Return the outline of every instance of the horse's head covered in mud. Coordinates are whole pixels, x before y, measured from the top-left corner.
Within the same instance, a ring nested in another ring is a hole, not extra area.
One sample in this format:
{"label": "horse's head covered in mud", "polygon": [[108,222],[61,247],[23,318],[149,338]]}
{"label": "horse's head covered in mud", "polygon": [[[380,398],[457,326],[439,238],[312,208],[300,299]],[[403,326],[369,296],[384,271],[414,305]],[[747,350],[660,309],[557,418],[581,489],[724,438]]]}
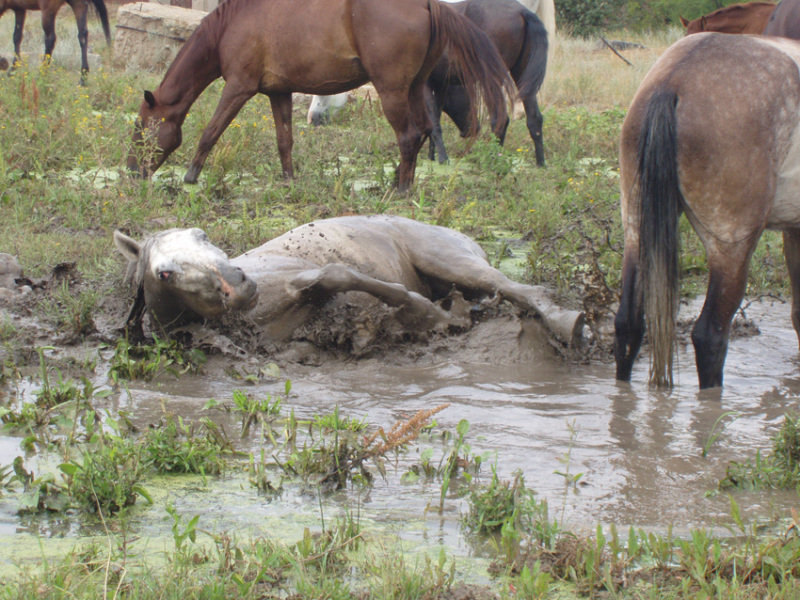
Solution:
{"label": "horse's head covered in mud", "polygon": [[214,319],[227,312],[246,310],[253,307],[258,297],[257,286],[241,269],[231,264],[226,254],[210,242],[202,230],[193,228],[166,230],[150,237],[141,244],[117,230],[114,234],[115,245],[129,261],[126,278],[137,290],[137,300],[131,315],[140,317],[146,305],[158,324],[167,327],[198,319]]}

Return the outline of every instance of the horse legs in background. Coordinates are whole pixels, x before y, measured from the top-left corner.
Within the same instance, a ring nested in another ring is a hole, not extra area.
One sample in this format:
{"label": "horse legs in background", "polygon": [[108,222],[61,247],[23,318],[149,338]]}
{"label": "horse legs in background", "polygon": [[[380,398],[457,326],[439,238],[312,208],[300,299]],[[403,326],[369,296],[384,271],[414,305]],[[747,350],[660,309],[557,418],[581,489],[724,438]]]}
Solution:
{"label": "horse legs in background", "polygon": [[291,93],[287,94],[273,94],[269,95],[275,125],[277,140],[277,145],[281,163],[283,176],[287,179],[293,178],[292,150],[293,146],[292,117],[292,98]]}
{"label": "horse legs in background", "polygon": [[15,19],[15,25],[13,34],[14,54],[13,64],[16,65],[20,59],[21,53],[21,44],[23,35],[26,12],[24,9],[14,9]]}
{"label": "horse legs in background", "polygon": [[792,229],[783,231],[784,255],[788,270],[791,284],[792,296],[792,310],[791,312],[792,322],[800,342],[800,229]]}
{"label": "horse legs in background", "polygon": [[435,160],[438,152],[438,157],[439,163],[444,163],[448,161],[448,156],[444,145],[441,124],[442,105],[439,97],[427,84],[425,87],[425,99],[426,109],[432,121],[432,128],[430,136],[429,151],[429,160]]}
{"label": "horse legs in background", "polygon": [[525,110],[527,127],[534,143],[536,160],[537,166],[545,166],[545,160],[543,142],[543,116],[541,112],[536,98],[536,94],[531,94],[527,97],[521,99]]}
{"label": "horse legs in background", "polygon": [[727,351],[732,319],[742,300],[746,289],[747,274],[750,258],[761,233],[760,231],[738,244],[726,244],[718,241],[714,248],[705,243],[709,272],[709,281],[704,305],[702,311],[693,328],[691,336],[695,350],[695,356],[700,388],[722,386],[724,364]]}

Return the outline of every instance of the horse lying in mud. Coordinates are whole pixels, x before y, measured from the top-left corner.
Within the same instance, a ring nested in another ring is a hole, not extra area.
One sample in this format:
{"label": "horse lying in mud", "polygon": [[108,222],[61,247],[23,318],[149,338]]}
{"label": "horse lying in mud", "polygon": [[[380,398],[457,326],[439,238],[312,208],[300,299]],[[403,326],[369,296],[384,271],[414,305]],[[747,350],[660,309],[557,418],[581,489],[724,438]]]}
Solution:
{"label": "horse lying in mud", "polygon": [[506,300],[515,307],[533,315],[544,328],[547,338],[562,350],[576,349],[583,341],[584,314],[557,306],[542,287],[515,283],[489,264],[481,247],[464,234],[445,228],[394,216],[352,216],[322,220],[302,225],[231,260],[198,229],[173,229],[154,234],[140,243],[118,231],[113,235],[116,246],[129,261],[128,278],[138,290],[128,321],[128,331],[140,331],[145,308],[157,326],[167,330],[188,322],[221,317],[229,313],[241,312],[266,343],[278,344],[302,337],[304,328],[323,314],[327,319],[322,328],[340,327],[350,338],[339,344],[360,355],[376,337],[388,333],[391,339],[404,340],[410,335],[470,328],[472,310],[481,299]]}
{"label": "horse lying in mud", "polygon": [[651,383],[671,386],[676,312],[679,300],[678,219],[684,212],[705,248],[709,275],[705,303],[692,331],[700,388],[721,386],[732,320],[745,292],[750,259],[764,229],[781,229],[793,296],[792,323],[800,338],[800,103],[800,43],[785,38],[701,33],[683,38],[666,50],[647,74],[633,100],[622,127],[620,150],[620,179],[624,247],[621,300],[615,323],[615,353],[618,379],[628,381],[647,326],[651,350]]}

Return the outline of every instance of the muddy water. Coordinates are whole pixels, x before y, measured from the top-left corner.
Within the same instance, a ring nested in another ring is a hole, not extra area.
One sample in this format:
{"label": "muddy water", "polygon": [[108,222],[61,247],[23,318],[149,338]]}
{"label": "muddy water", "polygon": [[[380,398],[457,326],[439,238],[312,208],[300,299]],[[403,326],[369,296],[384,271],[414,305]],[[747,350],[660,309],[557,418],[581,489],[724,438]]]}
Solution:
{"label": "muddy water", "polygon": [[[450,403],[436,418],[440,429],[454,431],[461,418],[471,423],[468,438],[472,453],[487,456],[482,475],[488,481],[493,462],[504,479],[521,469],[527,485],[548,501],[552,515],[578,531],[606,522],[663,531],[672,526],[677,534],[695,526],[721,529],[729,520],[729,499],[724,495],[711,495],[730,460],[745,461],[768,447],[786,412],[800,410],[800,377],[796,337],[790,326],[789,306],[776,301],[753,304],[746,313],[760,327],[760,336],[734,338],[729,349],[723,391],[698,392],[692,349],[681,348],[675,389],[668,393],[649,391],[646,384],[646,356],[637,364],[631,386],[614,381],[612,364],[569,365],[540,352],[521,362],[500,355],[499,360],[485,360],[492,353],[462,353],[417,361],[366,360],[310,366],[287,365],[276,380],[248,386],[226,377],[182,377],[145,385],[138,383],[108,399],[110,409],[127,409],[140,425],[157,420],[164,409],[189,419],[210,414],[202,409],[210,397],[229,402],[235,388],[259,397],[282,393],[286,378],[292,381],[292,393],[284,408],[292,407],[299,419],[330,413],[338,406],[343,415],[386,427],[418,410]],[[133,526],[142,536],[169,537],[170,522],[161,508],[167,500],[188,517],[199,513],[203,529],[245,531],[297,540],[305,526],[320,527],[320,511],[329,521],[348,505],[359,507],[362,524],[399,535],[408,545],[428,549],[443,543],[452,554],[474,554],[474,549],[463,536],[457,521],[467,504],[452,496],[439,513],[439,483],[403,483],[400,476],[427,446],[441,453],[440,441],[428,439],[389,465],[387,480],[377,477],[370,491],[350,491],[321,500],[313,493],[288,486],[282,496],[271,501],[257,495],[243,474],[229,473],[220,479],[170,478],[147,483],[156,500],[155,507],[138,507]],[[0,536],[6,539],[39,535],[80,536],[82,529],[67,518],[54,522],[23,521],[14,512],[14,501],[0,497]],[[794,492],[737,493],[736,498],[745,516],[767,523],[786,517],[798,499]],[[18,452],[18,439],[0,436],[0,464],[8,464]],[[261,445],[257,431],[239,442],[246,451],[257,452]],[[234,439],[239,427],[236,417],[216,415]],[[558,471],[582,476],[569,487]]]}

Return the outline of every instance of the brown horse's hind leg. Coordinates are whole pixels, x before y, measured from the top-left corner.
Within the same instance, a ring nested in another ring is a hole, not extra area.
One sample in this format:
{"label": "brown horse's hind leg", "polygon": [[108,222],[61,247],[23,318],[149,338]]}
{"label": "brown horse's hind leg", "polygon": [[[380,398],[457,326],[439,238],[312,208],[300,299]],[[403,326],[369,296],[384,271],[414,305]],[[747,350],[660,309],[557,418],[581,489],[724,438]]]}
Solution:
{"label": "brown horse's hind leg", "polygon": [[248,100],[255,94],[254,90],[243,90],[239,88],[235,89],[229,84],[225,84],[220,100],[213,116],[204,130],[195,155],[183,180],[188,183],[195,183],[209,153],[221,135]]}
{"label": "brown horse's hind leg", "polygon": [[691,336],[695,348],[696,362],[700,388],[722,386],[723,378],[723,371],[732,319],[742,300],[746,287],[747,272],[751,254],[759,236],[755,236],[751,243],[743,242],[739,249],[729,245],[723,245],[714,251],[708,249],[709,281],[705,302],[700,316],[695,323]]}
{"label": "brown horse's hind leg", "polygon": [[293,146],[292,117],[292,99],[291,94],[273,94],[269,96],[274,120],[276,133],[278,150],[282,167],[283,176],[287,179],[293,178],[292,150]]}
{"label": "brown horse's hind leg", "polygon": [[800,342],[800,230],[796,229],[783,231],[784,254],[790,278],[792,293],[792,310],[791,315],[794,328]]}
{"label": "brown horse's hind leg", "polygon": [[407,96],[401,92],[381,92],[376,83],[376,88],[381,99],[385,115],[396,134],[401,157],[395,176],[395,187],[401,192],[407,191],[413,182],[417,156],[423,142],[423,133],[419,128],[412,115],[412,111],[416,111],[429,125],[426,136],[430,133],[431,126],[426,110],[421,85],[415,94],[412,90]]}
{"label": "brown horse's hind leg", "polygon": [[41,19],[44,36],[45,47],[44,52],[45,59],[49,59],[52,55],[53,50],[56,42],[55,21],[57,10],[53,11],[54,10],[46,8],[42,10],[42,15]]}

